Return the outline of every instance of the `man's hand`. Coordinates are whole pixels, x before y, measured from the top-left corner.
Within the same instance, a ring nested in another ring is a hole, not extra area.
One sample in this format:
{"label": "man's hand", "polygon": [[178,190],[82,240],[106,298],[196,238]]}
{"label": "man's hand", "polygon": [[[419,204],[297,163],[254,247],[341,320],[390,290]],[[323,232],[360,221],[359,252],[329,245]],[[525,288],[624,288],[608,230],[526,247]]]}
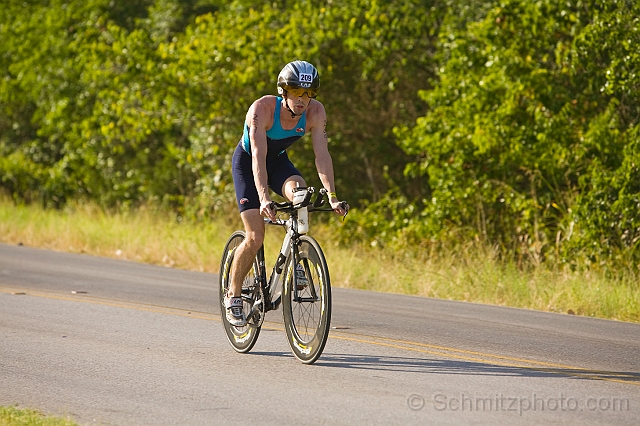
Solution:
{"label": "man's hand", "polygon": [[332,208],[335,212],[341,216],[345,217],[349,209],[349,204],[345,201],[339,201],[335,196],[330,198],[330,204]]}
{"label": "man's hand", "polygon": [[261,215],[266,217],[273,221],[277,220],[276,219],[275,210],[272,205],[272,201],[270,200],[263,200],[265,201],[261,201],[260,212]]}

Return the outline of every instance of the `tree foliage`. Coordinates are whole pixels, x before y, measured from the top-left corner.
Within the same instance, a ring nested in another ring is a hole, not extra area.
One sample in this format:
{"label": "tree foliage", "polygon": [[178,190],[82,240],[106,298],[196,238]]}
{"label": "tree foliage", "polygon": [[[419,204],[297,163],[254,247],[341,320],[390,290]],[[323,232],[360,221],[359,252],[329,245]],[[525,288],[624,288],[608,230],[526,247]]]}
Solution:
{"label": "tree foliage", "polygon": [[[330,117],[329,126],[341,194],[349,194],[354,201],[379,197],[386,189],[382,168],[389,164],[400,179],[406,156],[394,143],[391,127],[413,120],[425,107],[415,95],[416,90],[427,87],[438,14],[421,15],[423,8],[408,1],[357,1],[270,3],[244,1],[196,3],[176,0],[141,0],[124,3],[105,0],[77,1],[52,0],[48,2],[11,2],[2,12],[2,60],[6,70],[0,89],[3,111],[0,119],[3,185],[14,197],[58,206],[70,198],[89,197],[105,205],[128,204],[157,199],[179,208],[193,202],[208,208],[230,200],[230,154],[240,135],[245,110],[256,97],[275,91],[275,76],[286,62],[300,57],[317,64],[322,76],[321,100],[325,101]],[[308,145],[292,153],[305,174],[313,173],[313,153]],[[430,33],[423,33],[423,28],[433,28]],[[354,161],[349,152],[359,153]]]}
{"label": "tree foliage", "polygon": [[[440,244],[480,239],[501,247],[507,253],[539,262],[549,258],[567,262],[582,254],[595,263],[614,257],[637,262],[640,251],[639,191],[640,52],[640,5],[625,0],[501,0],[331,0],[324,2],[185,0],[68,0],[26,1],[8,0],[0,11],[0,186],[15,199],[57,207],[72,199],[90,199],[106,207],[158,202],[184,213],[207,214],[234,203],[229,158],[240,136],[246,108],[259,96],[274,93],[276,73],[291,59],[304,59],[316,64],[321,74],[320,98],[328,109],[328,129],[339,194],[359,208],[343,231],[350,236],[382,244]],[[310,141],[305,139],[289,153],[311,183],[316,170]]]}
{"label": "tree foliage", "polygon": [[[426,176],[429,196],[417,201],[392,192],[389,199],[370,208],[383,213],[357,224],[366,236],[380,239],[384,232],[387,242],[404,238],[419,243],[482,239],[536,263],[550,257],[567,262],[582,253],[594,258],[624,252],[637,260],[639,235],[637,169],[639,104],[638,93],[638,53],[640,9],[635,2],[583,1],[570,2],[509,0],[493,6],[483,19],[462,24],[456,16],[449,15],[439,33],[438,60],[438,81],[433,90],[420,91],[430,110],[413,125],[397,127],[398,144],[409,154],[420,158],[405,168],[406,175]],[[376,223],[375,230],[363,223]]]}

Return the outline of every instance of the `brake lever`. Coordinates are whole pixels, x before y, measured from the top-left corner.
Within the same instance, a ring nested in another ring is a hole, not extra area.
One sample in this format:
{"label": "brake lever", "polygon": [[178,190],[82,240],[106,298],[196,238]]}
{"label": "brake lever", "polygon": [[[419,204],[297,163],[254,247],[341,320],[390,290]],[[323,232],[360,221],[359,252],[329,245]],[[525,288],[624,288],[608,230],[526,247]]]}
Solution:
{"label": "brake lever", "polygon": [[342,221],[344,222],[349,211],[349,206],[347,202],[346,201],[342,201],[340,204],[341,207],[345,210],[345,214],[342,217]]}

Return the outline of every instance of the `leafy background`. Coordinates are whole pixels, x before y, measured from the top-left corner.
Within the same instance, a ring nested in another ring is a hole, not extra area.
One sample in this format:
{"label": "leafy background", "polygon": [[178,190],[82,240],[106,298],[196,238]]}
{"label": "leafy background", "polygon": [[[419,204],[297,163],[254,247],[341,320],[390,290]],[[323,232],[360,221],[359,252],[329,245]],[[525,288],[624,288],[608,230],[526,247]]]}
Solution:
{"label": "leafy background", "polygon": [[[0,10],[0,187],[16,201],[60,209],[71,201],[92,201],[105,209],[128,210],[153,203],[180,216],[204,220],[235,208],[229,160],[240,135],[246,109],[257,96],[275,93],[275,75],[289,60],[302,59],[315,63],[321,74],[321,100],[328,111],[328,130],[339,195],[356,208],[340,231],[341,239],[397,249],[435,250],[475,242],[485,243],[522,265],[547,263],[598,268],[604,264],[624,264],[636,270],[640,259],[640,49],[640,5],[632,0],[532,0],[312,1],[132,0],[126,3],[107,0],[6,0]],[[289,150],[292,158],[311,184],[316,184],[313,153],[308,138]]]}

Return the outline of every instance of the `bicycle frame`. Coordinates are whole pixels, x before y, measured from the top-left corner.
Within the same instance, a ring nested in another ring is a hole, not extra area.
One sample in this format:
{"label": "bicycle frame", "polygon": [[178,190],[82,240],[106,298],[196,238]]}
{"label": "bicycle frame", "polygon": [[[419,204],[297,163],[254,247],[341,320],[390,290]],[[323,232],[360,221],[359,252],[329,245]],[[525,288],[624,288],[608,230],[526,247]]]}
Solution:
{"label": "bicycle frame", "polygon": [[[269,310],[273,310],[277,309],[280,303],[280,298],[282,290],[282,283],[291,278],[287,275],[285,276],[284,268],[290,256],[294,256],[294,263],[297,259],[295,258],[296,252],[294,249],[294,245],[298,239],[300,234],[297,233],[297,213],[295,210],[290,213],[290,220],[285,220],[277,219],[275,221],[265,218],[265,224],[270,225],[282,226],[286,228],[286,233],[283,240],[281,248],[275,263],[271,272],[270,278],[263,289],[268,291],[271,306]],[[266,264],[264,271],[266,273]],[[294,273],[294,280],[296,279]]]}

